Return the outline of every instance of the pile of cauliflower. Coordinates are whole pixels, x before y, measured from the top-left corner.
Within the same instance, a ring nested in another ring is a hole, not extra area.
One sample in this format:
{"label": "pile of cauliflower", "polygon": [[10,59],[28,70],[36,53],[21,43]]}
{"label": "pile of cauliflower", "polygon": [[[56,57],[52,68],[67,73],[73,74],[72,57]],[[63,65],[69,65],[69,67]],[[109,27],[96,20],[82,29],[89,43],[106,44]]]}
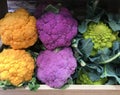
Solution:
{"label": "pile of cauliflower", "polygon": [[[11,83],[11,84],[15,86],[19,86],[25,82],[29,82],[32,78],[35,73],[37,75],[37,79],[43,83],[55,88],[61,88],[65,83],[66,85],[67,81],[75,71],[77,64],[76,58],[74,56],[71,47],[70,47],[72,39],[77,35],[77,22],[72,16],[70,12],[67,8],[61,8],[59,12],[60,13],[48,12],[47,12],[37,19],[33,16],[30,15],[27,10],[21,8],[11,13],[7,13],[4,18],[3,17],[0,21],[0,35],[2,43],[8,47],[0,53],[0,80],[3,81],[7,81]],[[41,50],[37,57],[38,58],[33,58],[32,56],[29,52],[25,51],[30,49],[28,48],[32,46],[37,42],[35,41],[40,40],[43,44],[45,48],[45,50]],[[36,73],[33,71],[37,70],[37,72]]]}
{"label": "pile of cauliflower", "polygon": [[60,8],[59,13],[49,12],[47,12],[44,14],[39,18],[38,19],[36,24],[38,32],[39,38],[42,42],[46,49],[45,51],[40,52],[40,53],[37,58],[36,64],[38,68],[37,69],[37,76],[39,80],[40,80],[51,87],[57,88],[61,88],[63,85],[67,83],[67,81],[75,71],[75,70],[77,66],[77,62],[70,47],[72,39],[77,35],[77,22],[72,16],[70,12],[67,8]]}
{"label": "pile of cauliflower", "polygon": [[25,9],[21,8],[15,11],[16,12],[8,13],[5,16],[5,17],[0,20],[0,36],[1,40],[4,45],[9,46],[9,48],[3,49],[3,50],[0,54],[0,80],[3,81],[7,81],[11,83],[12,85],[17,86],[21,85],[22,84],[31,80],[34,73],[35,63],[35,61],[31,55],[31,54],[26,51],[25,48],[27,48],[33,45],[34,45],[37,40],[38,36],[36,26],[36,21],[35,17],[30,15]]}
{"label": "pile of cauliflower", "polygon": [[[36,17],[32,15],[26,10],[22,8],[15,10],[14,12],[8,13],[0,20],[0,37],[1,41],[5,47],[0,53],[0,81],[7,81],[13,86],[17,87],[22,86],[27,83],[31,82],[34,77],[38,83],[42,83],[54,88],[60,88],[67,84],[69,84],[68,80],[71,79],[77,84],[90,84],[97,85],[104,84],[109,80],[105,77],[101,78],[101,77],[95,79],[90,74],[90,69],[96,69],[99,63],[89,68],[89,70],[85,70],[87,65],[89,67],[88,63],[93,64],[95,63],[90,63],[91,61],[95,61],[98,57],[102,59],[100,53],[100,52],[106,48],[112,50],[113,43],[118,40],[118,33],[114,33],[110,27],[105,23],[101,21],[97,23],[94,22],[88,23],[87,28],[85,32],[78,33],[78,21],[73,17],[71,13],[68,9],[64,7],[59,7],[59,12],[47,11],[42,11],[46,6],[40,6],[42,12],[35,14],[40,15]],[[39,44],[36,48],[40,48],[39,51],[32,49],[31,48],[35,46],[39,40],[42,44],[43,47],[42,50]],[[83,52],[87,52],[90,51],[90,55],[86,57]],[[75,40],[77,45],[73,46],[73,39]],[[120,56],[120,52],[118,56],[112,57],[115,59]],[[114,51],[117,52],[117,46]],[[82,43],[86,41],[86,44]],[[34,56],[35,53],[38,56]],[[39,8],[38,6],[38,10],[40,10]],[[88,45],[89,47],[85,47]],[[101,71],[99,69],[96,70]],[[109,58],[109,56],[106,57]]]}

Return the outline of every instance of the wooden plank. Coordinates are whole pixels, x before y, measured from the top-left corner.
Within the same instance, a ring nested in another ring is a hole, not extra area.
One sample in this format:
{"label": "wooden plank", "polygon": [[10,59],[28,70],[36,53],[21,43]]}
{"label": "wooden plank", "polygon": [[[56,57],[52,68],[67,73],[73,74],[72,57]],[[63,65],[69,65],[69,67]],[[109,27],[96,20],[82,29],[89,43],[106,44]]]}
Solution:
{"label": "wooden plank", "polygon": [[93,85],[95,86],[91,85],[72,85],[68,88],[63,90],[58,89],[54,89],[49,87],[45,85],[41,85],[39,89],[40,90],[35,91],[37,92],[31,91],[30,92],[28,88],[23,89],[25,88],[20,88],[9,90],[11,89],[7,90],[4,90],[0,89],[0,95],[120,95],[120,86],[118,85],[114,86],[110,85]]}

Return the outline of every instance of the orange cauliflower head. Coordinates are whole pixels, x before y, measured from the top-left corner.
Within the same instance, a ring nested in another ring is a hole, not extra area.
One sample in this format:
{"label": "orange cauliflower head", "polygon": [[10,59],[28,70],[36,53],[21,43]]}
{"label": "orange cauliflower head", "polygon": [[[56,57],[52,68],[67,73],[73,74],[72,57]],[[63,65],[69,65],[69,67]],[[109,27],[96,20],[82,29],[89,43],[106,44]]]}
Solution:
{"label": "orange cauliflower head", "polygon": [[18,49],[27,48],[33,45],[36,41],[38,36],[37,34],[36,25],[36,21],[35,17],[31,16],[30,15],[25,9],[21,8],[15,11],[16,12],[8,13],[6,14],[5,17],[0,20],[0,34],[2,42],[6,45],[10,45],[13,49]]}
{"label": "orange cauliflower head", "polygon": [[29,53],[24,50],[18,50],[8,49],[4,49],[0,54],[0,80],[5,80],[9,81],[12,85],[16,86],[20,86],[18,85],[24,82],[29,81],[32,79],[32,74],[33,76],[35,66],[34,65],[34,60]]}

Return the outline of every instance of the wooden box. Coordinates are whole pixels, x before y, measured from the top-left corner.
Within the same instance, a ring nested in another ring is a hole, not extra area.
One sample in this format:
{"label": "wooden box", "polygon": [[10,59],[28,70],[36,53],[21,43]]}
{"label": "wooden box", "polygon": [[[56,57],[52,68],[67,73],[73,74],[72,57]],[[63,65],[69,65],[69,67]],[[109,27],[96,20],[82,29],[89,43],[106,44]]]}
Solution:
{"label": "wooden box", "polygon": [[120,86],[116,85],[117,86],[107,85],[93,85],[95,86],[91,85],[72,85],[66,89],[62,90],[58,89],[54,89],[49,87],[45,85],[40,85],[40,86],[39,90],[35,91],[36,92],[32,91],[28,91],[30,90],[27,88],[20,88],[9,90],[11,89],[7,90],[4,90],[0,89],[0,95],[120,95]]}
{"label": "wooden box", "polygon": [[[35,91],[31,91],[27,88],[22,88],[10,89],[6,90],[0,89],[0,95],[120,95],[120,86],[118,85],[71,85],[66,89],[54,89],[49,87],[45,85],[40,85],[40,86],[39,90]],[[107,4],[104,5],[103,3],[103,7],[109,10],[109,11],[116,12],[120,12],[120,7],[119,9],[120,1],[120,0],[117,0],[117,1],[116,5],[111,6],[114,8],[110,8],[113,0],[100,0],[105,2],[102,3],[107,2],[111,3],[107,5]],[[5,14],[7,11],[7,0],[0,0],[0,18],[2,18]],[[85,0],[80,0],[83,1]]]}

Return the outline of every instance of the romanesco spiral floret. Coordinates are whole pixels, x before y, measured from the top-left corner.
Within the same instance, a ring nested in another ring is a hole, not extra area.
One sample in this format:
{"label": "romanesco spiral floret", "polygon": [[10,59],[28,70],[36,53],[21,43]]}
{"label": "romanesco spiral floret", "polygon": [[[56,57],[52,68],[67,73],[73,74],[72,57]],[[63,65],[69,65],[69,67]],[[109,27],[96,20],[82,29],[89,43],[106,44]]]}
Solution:
{"label": "romanesco spiral floret", "polygon": [[90,38],[94,44],[93,49],[95,51],[100,50],[104,48],[111,48],[112,46],[113,40],[114,42],[117,38],[115,34],[113,32],[107,25],[102,22],[98,22],[100,23],[95,24],[97,23],[90,23],[87,30],[84,34],[85,35],[83,35],[85,39],[86,39]]}

